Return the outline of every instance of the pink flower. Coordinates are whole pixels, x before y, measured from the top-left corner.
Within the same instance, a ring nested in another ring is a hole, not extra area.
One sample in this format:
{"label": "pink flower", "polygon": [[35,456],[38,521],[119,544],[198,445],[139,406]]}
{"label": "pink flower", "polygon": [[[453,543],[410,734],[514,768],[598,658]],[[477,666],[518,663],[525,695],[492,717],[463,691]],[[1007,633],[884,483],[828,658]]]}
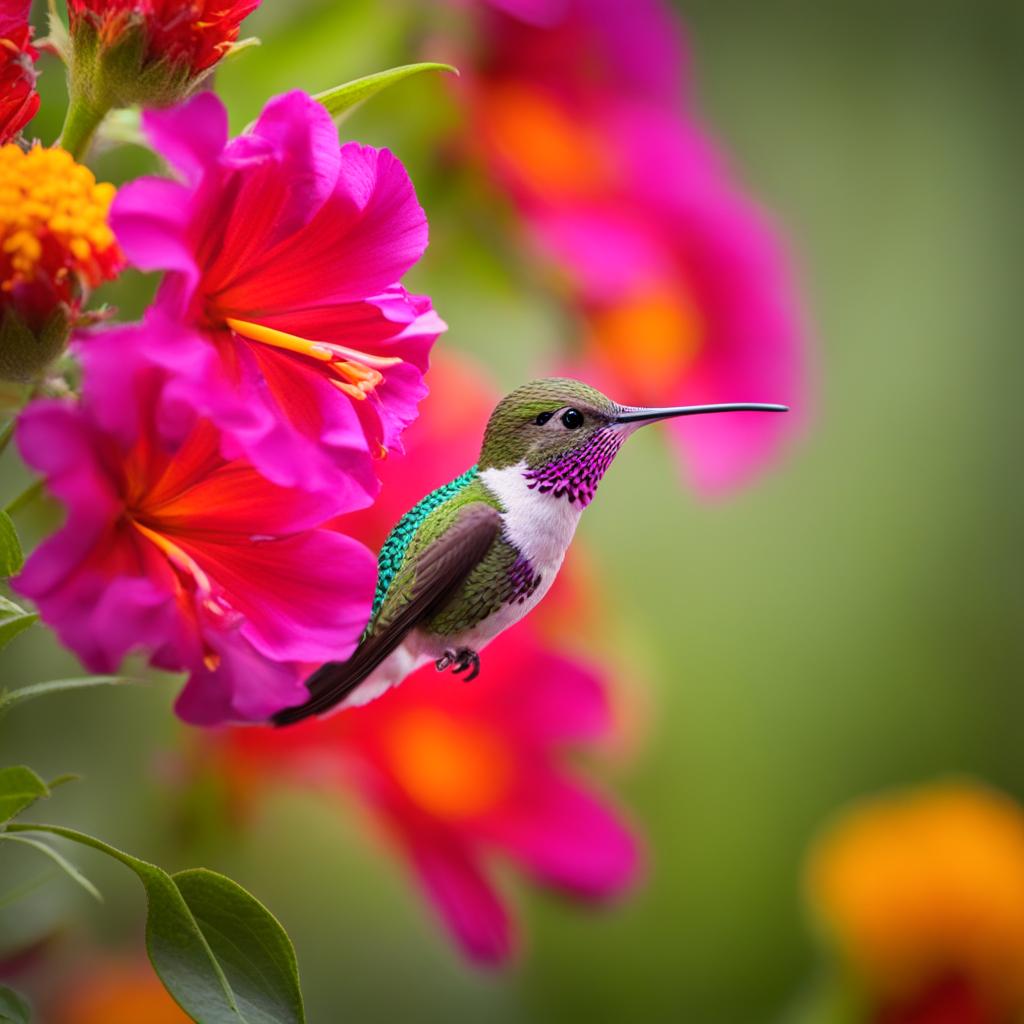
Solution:
{"label": "pink flower", "polygon": [[635,877],[639,857],[635,840],[617,818],[567,771],[561,758],[564,748],[598,742],[611,728],[609,712],[601,678],[589,667],[543,647],[527,622],[500,636],[488,649],[487,675],[474,685],[462,686],[428,668],[370,705],[280,731],[263,728],[233,730],[223,737],[220,753],[229,778],[242,787],[286,778],[329,788],[355,789],[375,812],[395,847],[403,854],[442,921],[469,957],[486,965],[504,961],[515,947],[515,926],[488,869],[497,857],[513,861],[540,883],[586,901],[602,901],[619,893]]}
{"label": "pink flower", "polygon": [[209,421],[197,420],[180,443],[169,445],[158,428],[155,414],[167,385],[160,369],[132,364],[129,347],[98,340],[85,347],[86,392],[82,402],[36,401],[20,417],[16,435],[24,459],[44,476],[48,490],[68,508],[66,524],[35,551],[12,586],[35,601],[43,617],[92,672],[114,672],[127,652],[141,650],[159,668],[190,673],[176,710],[186,721],[205,725],[230,720],[260,720],[302,698],[310,665],[351,652],[368,617],[375,575],[374,556],[358,542],[319,525],[338,508],[329,498],[271,484],[243,459],[226,460],[219,452],[217,431]]}
{"label": "pink flower", "polygon": [[400,431],[414,418],[430,347],[444,326],[425,297],[409,295],[397,281],[427,246],[427,224],[406,172],[390,152],[350,143],[338,147],[336,130],[327,112],[307,95],[295,91],[270,101],[251,131],[229,142],[225,109],[211,93],[200,94],[179,108],[146,114],[145,125],[154,145],[186,177],[186,183],[149,178],[125,186],[114,205],[110,221],[130,261],[142,269],[167,271],[143,331],[133,335],[145,357],[173,371],[162,414],[166,426],[170,408],[186,407],[211,419],[224,434],[226,456],[245,455],[259,471],[278,484],[332,493],[347,509],[366,505],[378,489],[372,460],[399,446]]}
{"label": "pink flower", "polygon": [[[600,0],[568,0],[561,18],[552,24],[529,24],[491,10],[482,10],[479,71],[467,94],[474,130],[486,167],[511,196],[541,254],[555,269],[579,315],[580,351],[576,371],[630,403],[659,405],[761,399],[800,406],[804,357],[801,325],[786,257],[772,227],[734,181],[711,140],[684,104],[680,74],[686,59],[677,25],[658,0],[626,5]],[[709,492],[740,483],[772,458],[799,416],[783,417],[711,417],[671,425],[697,485]]]}

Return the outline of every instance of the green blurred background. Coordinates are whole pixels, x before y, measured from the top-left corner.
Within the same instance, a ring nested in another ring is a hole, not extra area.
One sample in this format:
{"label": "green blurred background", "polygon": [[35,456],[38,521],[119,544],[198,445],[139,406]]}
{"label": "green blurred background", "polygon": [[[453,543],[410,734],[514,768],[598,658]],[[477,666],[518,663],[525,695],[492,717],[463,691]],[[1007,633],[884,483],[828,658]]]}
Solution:
{"label": "green blurred background", "polygon": [[[4,763],[28,762],[44,775],[80,771],[85,781],[59,790],[45,809],[48,819],[82,827],[170,869],[204,862],[238,879],[277,912],[296,942],[311,1021],[680,1021],[719,1024],[778,1020],[816,974],[816,950],[800,897],[801,858],[817,829],[853,796],[963,772],[1024,798],[1024,669],[1020,459],[1024,354],[1019,328],[1024,10],[1019,3],[693,2],[679,5],[691,36],[696,94],[741,177],[784,224],[801,268],[814,347],[808,431],[759,482],[726,499],[704,504],[680,487],[671,453],[655,430],[639,435],[613,469],[581,527],[634,649],[623,651],[622,687],[649,709],[633,749],[604,771],[647,841],[647,876],[614,910],[586,911],[507,880],[526,922],[527,950],[509,971],[487,974],[467,968],[439,931],[400,862],[381,853],[358,814],[336,814],[309,795],[279,792],[230,843],[182,829],[171,786],[178,727],[169,712],[174,686],[87,692],[27,704],[0,723]],[[355,138],[392,147],[408,165],[431,220],[433,244],[410,286],[428,292],[451,328],[440,344],[474,354],[506,386],[525,380],[555,349],[564,324],[548,300],[500,256],[481,200],[454,186],[432,154],[456,117],[442,82],[408,81],[361,110],[345,127]],[[217,85],[240,129],[270,93],[297,86],[313,90],[422,55],[401,3],[267,1],[246,25],[265,42],[222,69]],[[0,912],[0,931],[12,942],[63,921],[68,942],[138,943],[143,893],[124,870],[76,853],[108,897],[99,909],[61,880]],[[32,630],[0,655],[4,686],[80,672],[44,630]],[[39,135],[56,136],[63,104],[60,68],[45,61]],[[119,181],[146,169],[146,154],[123,149],[102,159],[100,172]],[[142,308],[147,287],[134,278],[113,296],[127,312]],[[4,851],[6,878],[21,870],[21,853]],[[3,485],[14,493],[18,470],[7,457]]]}

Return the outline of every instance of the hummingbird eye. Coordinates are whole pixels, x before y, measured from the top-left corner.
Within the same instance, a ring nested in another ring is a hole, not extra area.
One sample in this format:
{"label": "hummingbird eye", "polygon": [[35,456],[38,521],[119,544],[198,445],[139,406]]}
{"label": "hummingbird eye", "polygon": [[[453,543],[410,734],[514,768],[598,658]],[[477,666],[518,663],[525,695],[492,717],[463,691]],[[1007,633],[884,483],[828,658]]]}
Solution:
{"label": "hummingbird eye", "polygon": [[534,423],[537,425],[545,425],[552,417],[554,412],[542,412],[535,418]]}
{"label": "hummingbird eye", "polygon": [[574,408],[570,408],[565,410],[561,417],[561,421],[566,428],[571,430],[576,429],[583,425],[584,421],[584,415],[578,410]]}

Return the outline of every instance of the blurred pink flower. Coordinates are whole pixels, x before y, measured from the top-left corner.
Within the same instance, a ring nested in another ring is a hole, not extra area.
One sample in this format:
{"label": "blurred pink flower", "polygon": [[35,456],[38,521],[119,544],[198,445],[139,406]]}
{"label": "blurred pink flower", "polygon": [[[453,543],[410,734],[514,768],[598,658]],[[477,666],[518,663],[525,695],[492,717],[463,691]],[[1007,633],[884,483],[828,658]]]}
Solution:
{"label": "blurred pink flower", "polygon": [[[804,353],[800,320],[785,252],[763,215],[735,183],[705,131],[684,104],[681,76],[686,60],[678,24],[658,0],[626,5],[604,0],[567,0],[560,20],[528,23],[486,7],[481,10],[478,70],[465,91],[484,165],[511,196],[540,252],[557,270],[580,316],[582,345],[576,370],[629,403],[656,405],[757,399],[801,404]],[[712,492],[741,482],[771,459],[799,417],[709,417],[670,425],[699,488]]]}
{"label": "blurred pink flower", "polygon": [[40,54],[31,44],[33,30],[29,23],[31,0],[0,0],[0,144],[6,143],[17,135],[37,112],[41,100],[36,89],[37,74],[34,64]]}
{"label": "blurred pink flower", "polygon": [[82,402],[34,401],[18,420],[17,439],[25,461],[43,474],[48,490],[67,507],[67,523],[34,552],[12,586],[35,601],[43,617],[92,672],[114,672],[127,652],[142,650],[156,667],[190,673],[175,710],[188,722],[207,725],[230,720],[260,720],[302,698],[309,665],[351,652],[368,617],[375,575],[374,557],[360,542],[319,526],[338,508],[333,499],[271,484],[242,459],[226,460],[219,452],[217,431],[209,421],[197,421],[180,444],[168,446],[154,421],[164,383],[162,371],[153,367],[134,368],[127,348],[114,339],[95,341],[84,347],[86,390]]}
{"label": "blurred pink flower", "polygon": [[285,778],[319,786],[354,788],[376,813],[393,842],[407,859],[431,902],[466,954],[480,963],[498,963],[510,956],[515,944],[514,923],[487,869],[496,854],[509,858],[541,883],[588,901],[602,901],[620,892],[636,875],[638,855],[635,839],[611,811],[572,778],[562,764],[562,748],[597,742],[611,730],[609,709],[600,677],[590,667],[544,648],[527,622],[504,634],[489,647],[487,676],[474,685],[459,686],[427,666],[406,683],[369,705],[283,730],[260,728],[235,729],[223,736],[220,751],[228,777],[242,790]]}
{"label": "blurred pink flower", "polygon": [[399,433],[415,416],[430,347],[444,326],[425,297],[411,296],[396,282],[426,249],[428,224],[405,171],[391,152],[351,143],[339,148],[335,126],[323,107],[300,91],[271,99],[251,131],[228,143],[226,112],[217,97],[204,92],[178,108],[145,114],[145,126],[155,147],[187,178],[187,184],[153,177],[128,184],[119,194],[110,220],[129,260],[142,269],[167,271],[143,331],[132,334],[145,356],[173,373],[164,400],[180,412],[182,404],[211,419],[224,434],[226,455],[245,454],[258,470],[278,484],[333,493],[342,508],[362,507],[378,490],[372,460],[399,446]]}

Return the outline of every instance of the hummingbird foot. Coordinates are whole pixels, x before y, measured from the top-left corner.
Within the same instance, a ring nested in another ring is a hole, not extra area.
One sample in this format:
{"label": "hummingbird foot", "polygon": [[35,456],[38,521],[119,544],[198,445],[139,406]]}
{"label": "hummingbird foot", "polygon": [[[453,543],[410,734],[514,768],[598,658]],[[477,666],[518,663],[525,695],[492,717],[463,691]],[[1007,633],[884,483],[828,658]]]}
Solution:
{"label": "hummingbird foot", "polygon": [[435,663],[436,671],[444,671],[450,667],[455,675],[470,671],[463,681],[468,682],[476,678],[480,670],[480,657],[478,653],[467,648],[462,648],[458,650],[448,649]]}

